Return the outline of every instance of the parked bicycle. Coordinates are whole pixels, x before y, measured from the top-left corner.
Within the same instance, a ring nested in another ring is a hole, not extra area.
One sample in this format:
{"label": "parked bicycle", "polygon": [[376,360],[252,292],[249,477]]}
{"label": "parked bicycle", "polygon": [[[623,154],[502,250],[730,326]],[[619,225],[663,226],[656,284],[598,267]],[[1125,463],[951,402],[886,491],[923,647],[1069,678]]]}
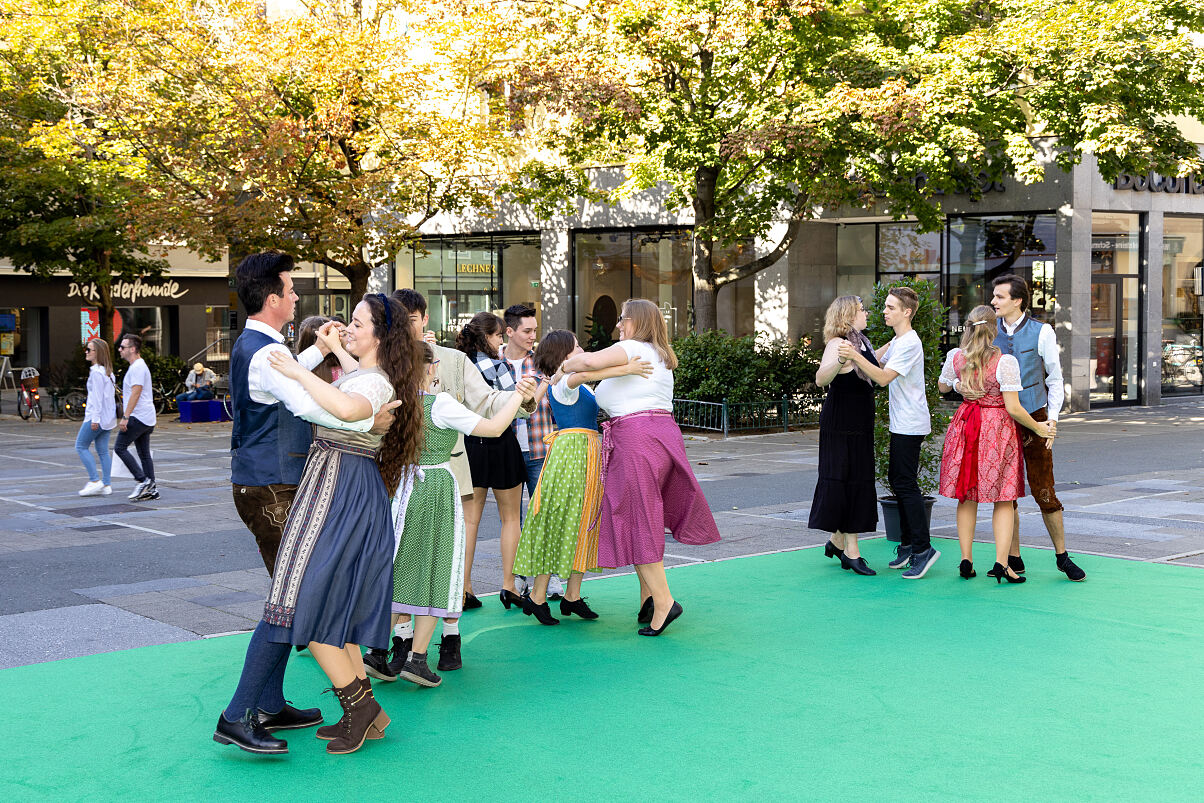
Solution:
{"label": "parked bicycle", "polygon": [[86,408],[87,394],[85,388],[71,388],[66,390],[51,390],[51,406],[54,414],[75,421],[80,421],[84,419],[86,414]]}
{"label": "parked bicycle", "polygon": [[20,377],[20,386],[17,399],[17,411],[21,418],[25,420],[32,418],[36,421],[42,421],[43,416],[39,388],[40,376],[38,370],[32,367],[27,367],[22,370]]}

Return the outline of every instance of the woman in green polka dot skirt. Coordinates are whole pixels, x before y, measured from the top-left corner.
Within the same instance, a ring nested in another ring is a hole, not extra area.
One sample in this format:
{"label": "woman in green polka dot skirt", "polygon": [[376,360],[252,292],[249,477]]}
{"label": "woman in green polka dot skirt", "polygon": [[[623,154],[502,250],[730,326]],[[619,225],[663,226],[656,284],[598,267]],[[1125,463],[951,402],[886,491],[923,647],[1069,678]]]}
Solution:
{"label": "woman in green polka dot skirt", "polygon": [[403,664],[401,654],[395,654],[398,676],[422,686],[438,686],[442,679],[428,668],[427,652],[438,618],[445,619],[438,668],[444,671],[461,668],[459,621],[463,608],[465,561],[465,529],[461,496],[449,463],[459,433],[481,437],[496,437],[508,429],[523,401],[533,396],[533,389],[524,387],[493,418],[485,419],[464,407],[447,393],[429,394],[438,361],[429,345],[424,344],[426,367],[422,398],[425,426],[424,440],[417,465],[404,476],[392,504],[397,547],[393,573],[394,588],[392,609],[397,638],[410,642]]}
{"label": "woman in green polka dot skirt", "polygon": [[549,402],[557,430],[545,438],[550,446],[522,531],[515,563],[516,573],[535,578],[530,596],[524,598],[524,612],[547,626],[560,622],[552,616],[545,596],[551,573],[570,578],[560,606],[561,614],[593,619],[598,617],[580,596],[583,572],[597,569],[598,512],[601,499],[600,460],[600,438],[597,426],[598,407],[591,390],[582,383],[612,377],[636,374],[646,376],[652,372],[651,364],[637,357],[626,364],[599,371],[563,374],[559,367],[569,355],[583,352],[572,332],[557,329],[545,335],[534,356],[536,368],[545,376],[552,375]]}

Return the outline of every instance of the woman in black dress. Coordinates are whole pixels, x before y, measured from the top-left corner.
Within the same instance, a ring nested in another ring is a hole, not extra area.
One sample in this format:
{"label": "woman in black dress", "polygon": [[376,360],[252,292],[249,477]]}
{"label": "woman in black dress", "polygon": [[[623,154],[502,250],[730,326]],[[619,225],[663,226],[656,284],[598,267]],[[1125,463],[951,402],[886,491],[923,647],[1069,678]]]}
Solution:
{"label": "woman in black dress", "polygon": [[809,518],[809,528],[833,533],[824,548],[826,557],[838,557],[843,568],[861,575],[876,575],[859,553],[857,534],[876,531],[877,517],[873,440],[874,414],[874,387],[853,361],[839,358],[839,345],[846,339],[872,363],[877,366],[874,349],[862,332],[867,324],[867,312],[858,296],[842,296],[833,301],[826,313],[824,331],[825,349],[816,377],[817,385],[828,388],[820,417],[819,474]]}
{"label": "woman in black dress", "polygon": [[[465,436],[464,441],[472,478],[472,497],[464,502],[467,555],[474,555],[478,530],[489,489],[493,490],[501,521],[500,545],[503,568],[503,584],[499,596],[503,605],[508,609],[512,606],[522,610],[522,599],[516,591],[513,569],[521,533],[520,515],[523,486],[527,479],[526,464],[513,425],[497,438]],[[507,360],[500,358],[503,335],[506,329],[504,320],[489,312],[479,312],[467,323],[457,337],[456,348],[464,352],[494,390],[516,391],[517,383],[513,368]],[[471,565],[466,571],[471,574]]]}

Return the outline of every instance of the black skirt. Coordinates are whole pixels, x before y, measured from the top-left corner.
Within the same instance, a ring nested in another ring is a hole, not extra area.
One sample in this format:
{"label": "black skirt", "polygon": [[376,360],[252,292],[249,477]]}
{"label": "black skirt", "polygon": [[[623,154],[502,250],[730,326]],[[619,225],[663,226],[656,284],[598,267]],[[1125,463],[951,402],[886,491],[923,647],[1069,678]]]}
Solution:
{"label": "black skirt", "polygon": [[506,490],[525,483],[527,479],[526,464],[513,427],[509,427],[501,436],[494,438],[485,438],[473,436],[465,436],[464,440],[466,453],[470,467],[473,487]]}

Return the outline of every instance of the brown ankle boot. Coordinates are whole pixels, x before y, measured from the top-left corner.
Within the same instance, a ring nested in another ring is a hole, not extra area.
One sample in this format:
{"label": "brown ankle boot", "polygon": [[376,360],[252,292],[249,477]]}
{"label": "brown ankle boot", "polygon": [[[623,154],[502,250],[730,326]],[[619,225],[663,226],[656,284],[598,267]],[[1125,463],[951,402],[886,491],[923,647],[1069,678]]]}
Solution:
{"label": "brown ankle boot", "polygon": [[[343,717],[336,723],[318,728],[315,734],[317,738],[328,741],[333,740],[343,733],[344,723],[348,716],[345,711]],[[367,739],[379,739],[384,737],[383,732],[373,726],[367,735]],[[371,697],[372,693],[370,681],[366,678],[356,680],[364,691],[366,691]]]}
{"label": "brown ankle boot", "polygon": [[327,752],[333,754],[345,754],[354,752],[361,747],[370,730],[375,727],[382,735],[390,720],[371,694],[370,686],[366,691],[357,679],[343,688],[332,688],[345,712],[345,717],[339,721],[343,724],[342,732],[327,744]]}

